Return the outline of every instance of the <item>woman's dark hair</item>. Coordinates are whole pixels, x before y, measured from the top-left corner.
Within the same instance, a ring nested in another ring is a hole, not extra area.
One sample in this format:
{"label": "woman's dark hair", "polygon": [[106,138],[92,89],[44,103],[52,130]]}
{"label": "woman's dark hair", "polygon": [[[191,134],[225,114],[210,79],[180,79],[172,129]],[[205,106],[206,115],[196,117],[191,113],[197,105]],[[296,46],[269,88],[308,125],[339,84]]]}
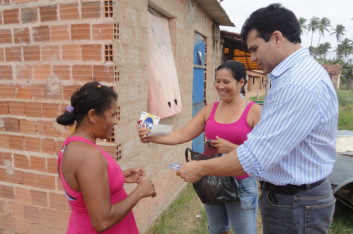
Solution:
{"label": "woman's dark hair", "polygon": [[117,94],[112,88],[102,85],[97,82],[91,82],[85,84],[72,95],[70,100],[72,105],[67,107],[65,113],[56,118],[57,123],[63,125],[71,125],[75,123],[79,126],[83,119],[88,114],[89,110],[94,109],[97,115],[102,114],[111,107],[112,101],[117,100]]}
{"label": "woman's dark hair", "polygon": [[245,82],[244,86],[245,85],[247,81],[246,78],[246,70],[243,64],[237,61],[233,60],[229,60],[225,62],[218,67],[217,67],[216,71],[218,71],[221,69],[228,69],[231,73],[233,78],[239,82],[243,78]]}
{"label": "woman's dark hair", "polygon": [[258,33],[258,37],[263,38],[267,43],[271,37],[272,33],[277,30],[281,32],[284,37],[289,41],[293,43],[301,43],[300,34],[300,29],[299,22],[297,18],[293,12],[283,7],[279,4],[272,4],[266,7],[261,8],[252,13],[249,18],[245,22],[241,31],[241,36],[243,41],[246,42],[248,34],[254,28]]}

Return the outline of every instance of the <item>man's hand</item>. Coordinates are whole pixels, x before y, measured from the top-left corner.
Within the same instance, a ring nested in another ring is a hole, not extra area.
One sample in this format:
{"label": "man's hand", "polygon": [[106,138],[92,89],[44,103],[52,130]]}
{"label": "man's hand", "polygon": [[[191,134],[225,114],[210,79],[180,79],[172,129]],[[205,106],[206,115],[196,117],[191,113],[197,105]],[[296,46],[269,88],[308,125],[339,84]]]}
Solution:
{"label": "man's hand", "polygon": [[142,168],[131,168],[124,170],[125,182],[126,183],[140,183],[143,179],[145,175],[145,170]]}
{"label": "man's hand", "polygon": [[192,161],[183,164],[176,173],[177,176],[179,176],[187,182],[195,182],[201,179],[202,176],[201,167],[202,169],[201,164],[199,161]]}
{"label": "man's hand", "polygon": [[237,148],[237,145],[234,144],[228,141],[217,136],[216,135],[216,140],[211,140],[211,145],[217,149],[217,153],[221,153],[224,154],[224,153],[228,153]]}

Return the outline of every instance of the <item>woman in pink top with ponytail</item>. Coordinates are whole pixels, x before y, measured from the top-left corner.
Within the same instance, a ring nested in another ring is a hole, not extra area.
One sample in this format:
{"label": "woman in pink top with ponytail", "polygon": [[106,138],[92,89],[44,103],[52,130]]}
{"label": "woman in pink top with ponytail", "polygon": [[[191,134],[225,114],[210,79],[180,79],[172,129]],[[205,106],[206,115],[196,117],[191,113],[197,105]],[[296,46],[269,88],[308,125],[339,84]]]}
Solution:
{"label": "woman in pink top with ponytail", "polygon": [[[220,97],[220,101],[206,106],[199,111],[196,116],[181,129],[173,131],[170,135],[162,137],[146,137],[147,133],[146,129],[138,129],[141,142],[146,143],[151,142],[160,144],[173,145],[187,142],[195,138],[204,131],[207,140],[211,140],[211,145],[215,147],[218,153],[224,154],[228,153],[247,140],[247,135],[260,120],[261,107],[257,104],[253,102],[249,102],[241,95],[241,91],[246,82],[246,71],[243,65],[239,62],[233,60],[229,60],[218,67],[216,75],[215,87]],[[240,188],[240,198],[238,201],[213,204],[204,204],[208,220],[208,228],[211,234],[229,233],[231,224],[234,233],[239,234],[252,234],[256,233],[256,218],[258,194],[257,183],[255,179],[246,175],[236,177]]]}
{"label": "woman in pink top with ponytail", "polygon": [[[123,171],[113,158],[96,145],[96,139],[109,139],[113,132],[113,128],[117,123],[117,95],[111,88],[95,82],[87,83],[71,96],[71,105],[67,107],[65,113],[57,117],[57,123],[64,125],[72,125],[76,122],[76,127],[74,133],[66,139],[58,157],[58,172],[64,188],[67,199],[71,207],[71,213],[68,226],[67,233],[72,234],[80,234],[103,233],[135,234],[139,233],[131,210],[142,198],[156,196],[154,186],[149,179],[143,179],[145,172],[143,168],[132,168]],[[128,195],[124,189],[124,183],[137,183],[137,187]]]}

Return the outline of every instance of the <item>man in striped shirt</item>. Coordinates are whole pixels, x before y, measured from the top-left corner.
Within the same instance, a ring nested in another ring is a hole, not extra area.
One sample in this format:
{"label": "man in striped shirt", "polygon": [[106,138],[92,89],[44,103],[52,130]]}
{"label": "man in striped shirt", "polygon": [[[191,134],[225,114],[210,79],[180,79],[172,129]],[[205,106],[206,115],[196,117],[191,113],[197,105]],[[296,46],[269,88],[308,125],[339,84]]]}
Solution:
{"label": "man in striped shirt", "polygon": [[252,14],[243,25],[241,35],[251,52],[252,60],[256,62],[271,81],[271,88],[265,100],[260,121],[248,136],[248,140],[235,150],[222,157],[215,159],[187,163],[180,168],[177,174],[187,182],[194,182],[200,179],[203,175],[236,176],[246,173],[257,178],[261,184],[262,193],[259,202],[265,234],[298,233],[327,233],[333,217],[335,201],[327,176],[331,173],[336,157],[335,145],[338,113],[338,103],[336,93],[327,72],[311,56],[308,49],[301,47],[300,30],[298,21],[294,13],[278,4],[272,4],[267,7],[259,9]]}

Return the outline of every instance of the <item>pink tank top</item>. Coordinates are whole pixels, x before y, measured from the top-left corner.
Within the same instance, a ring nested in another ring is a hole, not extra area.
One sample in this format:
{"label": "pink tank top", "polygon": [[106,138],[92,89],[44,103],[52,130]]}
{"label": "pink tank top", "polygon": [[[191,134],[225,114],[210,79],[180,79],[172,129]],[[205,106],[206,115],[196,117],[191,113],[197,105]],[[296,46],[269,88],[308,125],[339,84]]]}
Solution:
{"label": "pink tank top", "polygon": [[[247,120],[248,113],[250,109],[254,102],[250,102],[246,107],[243,112],[242,116],[237,121],[233,123],[229,123],[225,124],[216,122],[214,118],[216,110],[218,106],[219,102],[215,102],[213,106],[212,110],[207,120],[205,128],[205,135],[207,140],[214,140],[217,136],[230,142],[234,144],[240,145],[247,140],[247,134],[251,132],[252,128],[248,125]],[[248,175],[236,176],[237,180],[243,179],[249,177]]]}
{"label": "pink tank top", "polygon": [[[71,211],[67,233],[70,234],[84,234],[97,233],[93,227],[81,192],[74,191],[66,182],[61,171],[63,153],[65,149],[66,145],[74,141],[80,141],[91,145],[99,149],[106,160],[108,165],[107,169],[109,181],[111,205],[112,204],[116,203],[126,198],[127,194],[123,186],[125,181],[125,178],[123,172],[120,167],[110,155],[105,152],[99,147],[85,138],[74,136],[66,139],[58,157],[58,167],[60,171],[60,178],[64,187],[68,201],[71,207]],[[109,234],[117,233],[126,234],[135,234],[139,233],[132,211],[130,211],[121,221],[102,233]]]}

